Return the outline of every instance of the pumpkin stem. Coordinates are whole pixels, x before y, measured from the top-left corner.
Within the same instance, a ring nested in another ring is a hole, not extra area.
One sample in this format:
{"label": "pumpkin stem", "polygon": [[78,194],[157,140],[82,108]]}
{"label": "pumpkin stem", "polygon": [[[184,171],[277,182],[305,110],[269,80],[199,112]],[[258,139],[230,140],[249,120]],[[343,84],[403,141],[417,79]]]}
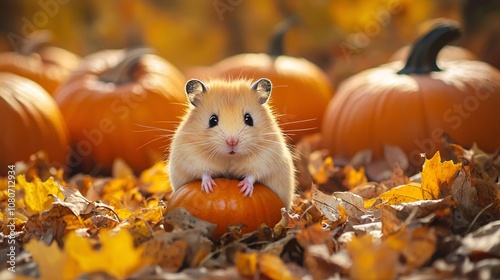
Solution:
{"label": "pumpkin stem", "polygon": [[443,71],[437,66],[436,59],[437,61],[437,56],[441,49],[450,42],[458,38],[460,34],[460,32],[458,24],[449,22],[439,24],[424,36],[417,40],[412,49],[404,67],[396,73],[399,74],[427,74],[431,72]]}
{"label": "pumpkin stem", "polygon": [[147,54],[152,54],[153,50],[150,48],[142,47],[137,47],[126,51],[125,57],[115,66],[107,72],[99,77],[100,80],[104,82],[113,83],[119,85],[123,84],[128,83],[134,80],[133,74],[135,68],[142,57]]}
{"label": "pumpkin stem", "polygon": [[283,43],[285,35],[292,26],[296,24],[299,20],[298,16],[295,15],[288,18],[278,25],[277,29],[274,35],[272,36],[268,51],[268,55],[273,56],[277,56],[284,55]]}
{"label": "pumpkin stem", "polygon": [[19,53],[23,55],[28,56],[39,49],[43,46],[47,45],[48,43],[52,41],[53,37],[53,33],[51,31],[47,30],[39,30],[34,32],[25,40],[24,40],[18,50]]}

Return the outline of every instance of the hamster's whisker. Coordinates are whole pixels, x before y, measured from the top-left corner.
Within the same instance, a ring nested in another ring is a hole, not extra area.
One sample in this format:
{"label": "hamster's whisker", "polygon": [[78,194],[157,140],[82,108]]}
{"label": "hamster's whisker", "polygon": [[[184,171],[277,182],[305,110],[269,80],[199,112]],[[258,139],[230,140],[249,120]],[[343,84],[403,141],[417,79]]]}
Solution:
{"label": "hamster's whisker", "polygon": [[207,157],[207,159],[210,159],[215,158],[216,155],[220,153],[216,147],[210,145],[209,143],[199,141],[201,142],[195,142],[191,143],[193,148],[198,148],[201,150],[201,154]]}
{"label": "hamster's whisker", "polygon": [[[270,139],[261,139],[260,141],[263,143],[275,144],[278,143],[279,145],[279,141]],[[262,144],[261,145],[262,147]]]}
{"label": "hamster's whisker", "polygon": [[312,128],[307,128],[295,129],[283,130],[284,133],[293,132],[297,132],[310,131],[318,128],[316,127],[310,127]]}
{"label": "hamster's whisker", "polygon": [[212,146],[207,150],[203,152],[205,153],[202,153],[207,155],[207,160],[211,160],[211,159],[215,158],[215,157],[219,152],[216,148]]}
{"label": "hamster's whisker", "polygon": [[144,130],[138,130],[133,132],[143,132],[160,131],[166,131],[174,134],[175,130],[164,128],[152,126],[144,125],[136,123],[135,124],[135,125],[143,128],[147,128]]}
{"label": "hamster's whisker", "polygon": [[180,120],[173,121],[165,120],[157,120],[159,121],[154,121],[154,123],[167,124],[178,124],[176,125],[180,124]]}
{"label": "hamster's whisker", "polygon": [[199,135],[199,133],[194,133],[182,131],[177,131],[179,132],[175,132],[179,135]]}
{"label": "hamster's whisker", "polygon": [[258,135],[262,136],[275,135],[281,135],[282,133],[278,131],[279,132],[268,132],[260,134]]}
{"label": "hamster's whisker", "polygon": [[141,149],[148,145],[161,139],[167,138],[164,136],[166,135],[160,135],[162,136],[158,136],[151,140],[138,147],[137,150]]}
{"label": "hamster's whisker", "polygon": [[315,118],[310,118],[312,119],[308,119],[293,121],[289,121],[281,123],[279,124],[282,125],[287,125],[292,124],[303,123],[312,122],[318,120]]}
{"label": "hamster's whisker", "polygon": [[255,146],[249,149],[250,150],[255,153],[260,153],[258,152],[265,153],[271,153],[276,155],[280,158],[283,158],[284,156],[284,155],[279,153],[274,149],[270,149],[264,145],[263,145],[256,143],[255,142]]}
{"label": "hamster's whisker", "polygon": [[138,130],[133,130],[131,131],[135,133],[152,132],[161,132],[159,131],[168,132],[170,134],[174,134],[175,132],[174,130],[162,129],[154,128],[150,128],[152,129]]}

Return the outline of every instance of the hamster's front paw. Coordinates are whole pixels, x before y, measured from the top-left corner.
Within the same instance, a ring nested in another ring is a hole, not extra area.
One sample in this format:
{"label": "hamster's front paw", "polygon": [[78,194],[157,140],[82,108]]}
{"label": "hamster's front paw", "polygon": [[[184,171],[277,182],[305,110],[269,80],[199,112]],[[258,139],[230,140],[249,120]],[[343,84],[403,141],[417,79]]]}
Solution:
{"label": "hamster's front paw", "polygon": [[210,173],[206,172],[207,173],[203,173],[202,178],[202,182],[201,186],[202,190],[208,193],[213,191],[213,186],[215,185],[216,187],[216,184],[212,177],[211,177]]}
{"label": "hamster's front paw", "polygon": [[255,183],[255,179],[253,176],[249,175],[244,178],[244,180],[240,181],[238,185],[240,187],[241,187],[240,193],[243,193],[244,197],[248,196],[251,197],[253,193],[253,184]]}

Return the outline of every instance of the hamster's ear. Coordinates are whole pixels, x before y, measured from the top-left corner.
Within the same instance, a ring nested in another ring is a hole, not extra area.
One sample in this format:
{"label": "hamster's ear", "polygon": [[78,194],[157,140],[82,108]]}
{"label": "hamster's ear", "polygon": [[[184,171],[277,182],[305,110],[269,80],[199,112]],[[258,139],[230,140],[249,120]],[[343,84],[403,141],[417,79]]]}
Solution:
{"label": "hamster's ear", "polygon": [[263,104],[267,102],[270,96],[272,88],[272,84],[270,80],[265,78],[261,78],[251,86],[252,91],[254,91],[257,95],[258,93],[258,100],[260,104]]}
{"label": "hamster's ear", "polygon": [[204,83],[199,80],[195,79],[191,79],[186,83],[185,88],[186,93],[189,101],[195,106],[197,106],[199,101],[200,95],[206,93],[206,87]]}

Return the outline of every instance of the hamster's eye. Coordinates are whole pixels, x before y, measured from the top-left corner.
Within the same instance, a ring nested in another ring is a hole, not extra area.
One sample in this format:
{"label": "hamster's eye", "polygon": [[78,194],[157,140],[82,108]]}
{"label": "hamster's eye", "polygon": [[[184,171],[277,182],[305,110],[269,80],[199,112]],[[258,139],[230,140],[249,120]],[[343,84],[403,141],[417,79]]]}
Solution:
{"label": "hamster's eye", "polygon": [[246,113],[244,116],[244,123],[249,126],[253,126],[254,122],[253,124],[253,119],[250,114]]}
{"label": "hamster's eye", "polygon": [[209,127],[211,128],[218,125],[218,117],[216,115],[212,115],[209,119]]}

